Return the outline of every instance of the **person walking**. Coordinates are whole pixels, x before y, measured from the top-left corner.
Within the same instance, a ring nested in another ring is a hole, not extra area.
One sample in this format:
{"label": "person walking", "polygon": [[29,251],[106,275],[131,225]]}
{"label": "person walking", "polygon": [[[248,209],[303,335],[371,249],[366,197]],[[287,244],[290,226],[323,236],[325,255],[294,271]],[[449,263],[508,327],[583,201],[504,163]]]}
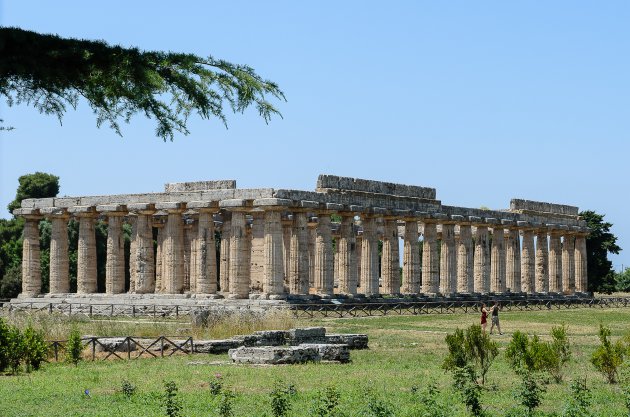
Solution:
{"label": "person walking", "polygon": [[493,334],[494,327],[496,326],[498,331],[500,335],[504,335],[501,331],[499,319],[499,314],[500,306],[498,302],[499,301],[494,301],[494,305],[491,309],[491,325],[490,334]]}
{"label": "person walking", "polygon": [[481,306],[480,310],[481,312],[481,326],[484,334],[486,333],[487,319],[488,311],[485,303],[482,303]]}

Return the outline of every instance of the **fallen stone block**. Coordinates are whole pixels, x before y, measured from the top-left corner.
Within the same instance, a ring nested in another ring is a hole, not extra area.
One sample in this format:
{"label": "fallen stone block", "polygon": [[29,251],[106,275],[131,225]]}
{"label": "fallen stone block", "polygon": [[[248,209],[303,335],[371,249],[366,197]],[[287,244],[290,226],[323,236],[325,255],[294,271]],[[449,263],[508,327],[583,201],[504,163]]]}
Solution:
{"label": "fallen stone block", "polygon": [[344,344],[348,345],[349,349],[368,349],[368,336],[365,334],[330,334],[325,336],[325,342],[333,344]]}
{"label": "fallen stone block", "polygon": [[98,338],[96,342],[89,342],[91,343],[95,343],[95,352],[120,352],[135,351],[137,347],[135,342],[132,340],[127,341],[126,338],[121,337],[119,338]]}
{"label": "fallen stone block", "polygon": [[298,347],[307,347],[317,349],[322,361],[333,361],[337,362],[346,363],[350,362],[350,353],[349,348],[347,344],[329,344],[325,343],[323,344],[302,344]]}
{"label": "fallen stone block", "polygon": [[292,346],[286,347],[271,346],[267,347],[248,347],[244,346],[236,349],[231,349],[228,354],[232,361],[238,363],[261,364],[293,364],[309,362],[317,362],[321,360],[321,356],[317,348],[311,347]]}
{"label": "fallen stone block", "polygon": [[227,339],[223,340],[199,340],[193,341],[193,345],[194,353],[201,353],[216,354],[225,353],[232,349],[242,346],[242,341],[234,339]]}
{"label": "fallen stone block", "polygon": [[232,339],[239,339],[243,341],[242,345],[251,347],[258,346],[281,346],[287,344],[288,335],[288,331],[276,330],[272,330],[270,331],[257,331],[250,335],[238,336]]}
{"label": "fallen stone block", "polygon": [[326,329],[323,327],[309,327],[307,328],[302,328],[290,329],[288,332],[288,343],[292,345],[298,345],[304,343],[325,343]]}

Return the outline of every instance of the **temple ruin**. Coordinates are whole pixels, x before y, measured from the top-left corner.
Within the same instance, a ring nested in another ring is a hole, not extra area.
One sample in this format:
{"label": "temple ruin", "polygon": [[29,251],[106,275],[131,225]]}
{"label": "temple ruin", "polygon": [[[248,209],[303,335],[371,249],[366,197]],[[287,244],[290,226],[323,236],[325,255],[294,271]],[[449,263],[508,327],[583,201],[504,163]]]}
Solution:
{"label": "temple ruin", "polygon": [[[105,294],[184,294],[188,297],[254,299],[374,297],[381,296],[452,296],[458,294],[570,294],[587,293],[586,237],[589,232],[576,207],[517,199],[511,200],[509,210],[489,210],[443,205],[432,188],[325,175],[319,175],[315,191],[276,189],[238,189],[234,180],[166,184],[163,193],[27,199],[13,213],[24,218],[22,298],[43,297],[40,260],[39,223],[43,218],[51,220],[49,297],[69,294],[68,221],[74,217],[79,223],[77,275],[77,296],[97,293],[97,261],[95,225],[99,219],[107,222]],[[130,251],[125,251],[122,232],[124,222],[132,226]],[[130,267],[127,275],[124,261],[127,256]]]}

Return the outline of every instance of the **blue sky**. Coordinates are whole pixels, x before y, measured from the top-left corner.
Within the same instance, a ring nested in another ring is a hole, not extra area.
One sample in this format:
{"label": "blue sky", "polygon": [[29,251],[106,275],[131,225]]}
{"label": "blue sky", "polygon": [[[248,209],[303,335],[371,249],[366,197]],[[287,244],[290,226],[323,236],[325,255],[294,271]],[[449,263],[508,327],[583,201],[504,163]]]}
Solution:
{"label": "blue sky", "polygon": [[124,127],[122,139],[106,127],[96,129],[96,120],[85,102],[64,117],[63,124],[26,106],[9,108],[1,102],[0,117],[17,130],[0,133],[0,216],[7,217],[6,206],[14,197],[18,176],[40,170],[61,176],[61,195],[89,195],[160,191],[166,182],[236,178],[238,186],[313,189],[318,174],[326,173],[435,187],[443,204],[507,209],[511,197],[570,204],[604,213],[625,252],[612,258],[616,269],[630,265],[629,167],[630,129],[630,1],[424,2],[321,1],[317,2],[188,2],[179,8],[166,1],[109,1],[96,6],[84,1],[51,2],[19,0],[0,0],[0,24],[147,49],[197,53],[251,65],[259,74],[280,84],[289,101],[276,103],[285,118],[274,118],[268,126],[253,111],[229,116],[229,130],[215,120],[191,120],[191,134],[166,143],[154,136],[154,123],[139,115]]}

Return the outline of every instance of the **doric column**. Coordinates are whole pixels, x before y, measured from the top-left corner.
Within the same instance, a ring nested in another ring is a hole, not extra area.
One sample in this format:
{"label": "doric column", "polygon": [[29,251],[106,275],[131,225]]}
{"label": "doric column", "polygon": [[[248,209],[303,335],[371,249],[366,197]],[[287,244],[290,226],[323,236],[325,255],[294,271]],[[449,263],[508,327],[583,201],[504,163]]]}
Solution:
{"label": "doric column", "polygon": [[547,224],[548,228],[550,229],[549,240],[549,258],[548,262],[549,268],[549,292],[554,293],[562,293],[562,255],[561,232],[557,225]]}
{"label": "doric column", "polygon": [[97,292],[97,256],[96,251],[95,220],[96,214],[94,206],[74,206],[67,210],[79,218],[79,231],[77,247],[77,294],[89,294]]}
{"label": "doric column", "polygon": [[426,218],[422,220],[423,224],[423,248],[422,271],[422,291],[426,294],[436,294],[439,290],[439,261],[437,235],[437,221],[434,219]]}
{"label": "doric column", "polygon": [[420,268],[419,235],[418,221],[414,218],[405,219],[403,258],[403,273],[402,294],[418,294],[421,290],[421,272]]}
{"label": "doric column", "polygon": [[474,257],[474,293],[488,293],[490,289],[490,264],[489,253],[488,228],[486,224],[477,222],[474,235],[475,244]]}
{"label": "doric column", "polygon": [[563,290],[564,294],[573,294],[575,291],[575,235],[569,231],[564,231],[563,236],[562,256]]}
{"label": "doric column", "polygon": [[397,219],[393,217],[384,217],[384,228],[382,249],[381,274],[383,288],[381,292],[384,294],[395,295],[400,295],[401,291],[400,266],[399,243]]}
{"label": "doric column", "polygon": [[199,294],[215,294],[217,291],[217,263],[215,233],[213,215],[218,209],[217,202],[208,202],[200,201],[187,203],[187,208],[197,211],[197,233],[193,240],[192,246],[194,249],[193,265],[194,274],[191,278],[191,285],[194,280],[195,292]]}
{"label": "doric column", "polygon": [[536,266],[535,279],[535,289],[537,293],[549,293],[549,280],[548,257],[548,242],[546,226],[543,226],[536,229],[536,257],[535,262]]}
{"label": "doric column", "polygon": [[513,223],[508,228],[505,235],[506,241],[506,286],[509,291],[513,293],[521,293],[521,250],[519,230]]}
{"label": "doric column", "polygon": [[229,263],[230,252],[231,230],[231,213],[228,211],[222,211],[222,220],[220,248],[219,289],[224,294],[228,294],[230,290],[229,282],[230,282],[229,274],[230,270]]}
{"label": "doric column", "polygon": [[152,221],[153,219],[153,225],[157,230],[157,242],[155,256],[155,288],[154,293],[163,293],[162,276],[162,248],[164,240],[164,228],[165,224],[162,215],[154,215]]}
{"label": "doric column", "polygon": [[528,223],[520,221],[516,223],[521,227],[522,233],[521,273],[521,285],[522,291],[531,294],[535,292],[535,258],[534,239],[533,228],[528,227]]}
{"label": "doric column", "polygon": [[106,215],[108,224],[107,244],[106,265],[106,293],[110,295],[124,293],[125,291],[125,266],[124,243],[122,232],[122,228],[123,218],[126,214],[126,206],[122,205],[102,205],[96,207],[96,210]]}
{"label": "doric column", "polygon": [[361,215],[361,223],[363,230],[362,238],[361,259],[360,284],[362,293],[367,296],[375,295],[379,293],[379,279],[378,256],[378,243],[376,227],[376,219],[368,214]]}
{"label": "doric column", "polygon": [[253,210],[251,213],[252,219],[251,225],[250,256],[250,289],[251,293],[262,293],[264,290],[264,266],[265,260],[264,256],[265,234],[265,228],[264,211],[258,208]]}
{"label": "doric column", "polygon": [[291,204],[291,200],[269,198],[254,200],[254,206],[258,206],[264,209],[264,292],[269,299],[277,299],[286,297],[284,283],[285,252],[283,224],[282,221],[282,211]]}
{"label": "doric column", "polygon": [[309,274],[310,270],[308,244],[309,235],[307,213],[303,210],[293,212],[290,247],[289,278],[289,290],[290,294],[305,295],[309,293]]}
{"label": "doric column", "polygon": [[319,212],[318,217],[317,232],[315,253],[315,289],[318,295],[328,297],[333,295],[334,289],[332,239],[330,214],[325,212]]}
{"label": "doric column", "polygon": [[584,293],[588,292],[587,271],[587,256],[586,239],[588,232],[583,228],[578,227],[575,239],[575,251],[574,255],[575,261],[575,288],[576,292]]}
{"label": "doric column", "polygon": [[162,247],[162,283],[165,293],[170,294],[179,294],[183,292],[184,288],[185,265],[184,246],[184,226],[182,218],[182,214],[185,209],[185,203],[158,203],[155,208],[167,212],[164,241]]}
{"label": "doric column", "polygon": [[246,206],[246,201],[238,199],[220,201],[220,207],[229,209],[232,213],[230,237],[229,272],[229,298],[244,299],[249,298],[250,284],[250,246],[246,228],[246,220],[245,213],[252,210]]}
{"label": "doric column", "polygon": [[281,220],[282,230],[283,254],[283,285],[285,289],[288,289],[289,285],[290,256],[292,228],[293,223],[292,219],[289,214],[282,216]]}
{"label": "doric column", "polygon": [[338,268],[339,290],[340,294],[353,295],[357,293],[358,275],[356,251],[356,245],[354,225],[354,213],[341,212],[340,237],[337,243],[338,253]]}
{"label": "doric column", "polygon": [[504,227],[499,219],[495,219],[492,228],[491,264],[490,279],[490,292],[497,293],[504,293],[506,290],[506,255],[504,237]]}
{"label": "doric column", "polygon": [[446,295],[450,295],[456,292],[457,274],[457,261],[455,239],[455,222],[451,220],[442,221],[441,257],[440,255],[440,284],[439,289],[441,294]]}
{"label": "doric column", "polygon": [[155,293],[155,266],[153,236],[153,220],[152,216],[155,212],[154,204],[129,204],[127,209],[135,215],[135,227],[133,228],[135,245],[133,249],[130,253],[130,268],[133,272],[135,285],[134,292],[140,294],[151,293]]}
{"label": "doric column", "polygon": [[195,216],[189,216],[187,214],[186,218],[182,220],[183,224],[183,237],[184,259],[184,274],[183,293],[193,293],[196,291],[195,286],[195,282],[192,277],[196,275],[196,266],[193,262],[194,257],[196,256],[193,244],[195,238],[198,234],[197,227],[198,225]]}
{"label": "doric column", "polygon": [[25,220],[23,234],[22,263],[22,290],[21,297],[34,297],[40,294],[42,284],[41,275],[40,252],[39,229],[39,222],[41,219],[38,209],[24,209],[20,208],[13,211],[16,216],[22,216]]}
{"label": "doric column", "polygon": [[50,294],[69,293],[69,269],[68,246],[68,231],[67,229],[69,216],[65,209],[52,207],[40,210],[51,219],[52,225],[50,248],[50,263],[49,267],[50,287]]}
{"label": "doric column", "polygon": [[357,289],[357,293],[363,293],[362,289],[361,278],[362,274],[361,271],[362,257],[362,253],[363,231],[358,229],[355,236],[356,248],[356,255],[357,277],[357,283],[358,287]]}
{"label": "doric column", "polygon": [[457,240],[457,293],[474,293],[473,268],[474,259],[473,255],[472,232],[470,223],[459,223],[459,237]]}
{"label": "doric column", "polygon": [[309,217],[307,225],[308,227],[308,242],[309,264],[309,289],[315,287],[315,258],[317,234],[317,224],[316,217]]}

